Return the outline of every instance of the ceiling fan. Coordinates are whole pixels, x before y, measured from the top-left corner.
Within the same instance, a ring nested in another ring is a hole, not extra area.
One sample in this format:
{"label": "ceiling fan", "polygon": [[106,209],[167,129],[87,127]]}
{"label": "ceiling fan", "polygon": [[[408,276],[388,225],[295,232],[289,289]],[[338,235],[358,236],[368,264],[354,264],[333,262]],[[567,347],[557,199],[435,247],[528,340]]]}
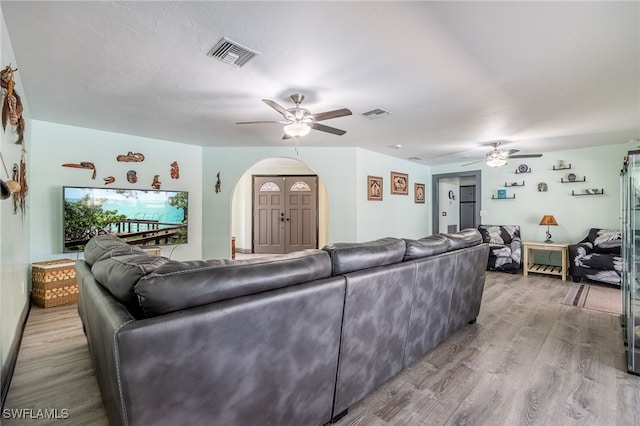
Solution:
{"label": "ceiling fan", "polygon": [[479,160],[464,164],[461,166],[465,166],[477,163],[483,161],[485,161],[488,166],[493,167],[500,167],[506,165],[507,159],[512,158],[537,158],[542,157],[542,154],[525,154],[513,155],[520,151],[516,149],[504,150],[498,150],[499,146],[501,145],[503,141],[494,141],[489,144],[494,149],[486,153],[484,160]]}
{"label": "ceiling fan", "polygon": [[289,97],[294,103],[296,107],[290,108],[286,108],[272,100],[268,99],[261,100],[281,114],[285,120],[275,121],[262,121],[236,122],[236,124],[280,123],[285,124],[283,139],[299,138],[308,134],[311,129],[317,130],[337,135],[344,135],[346,131],[318,123],[317,122],[344,116],[352,115],[352,112],[346,108],[314,114],[308,110],[300,107],[300,103],[304,100],[304,95],[298,94],[294,94]]}

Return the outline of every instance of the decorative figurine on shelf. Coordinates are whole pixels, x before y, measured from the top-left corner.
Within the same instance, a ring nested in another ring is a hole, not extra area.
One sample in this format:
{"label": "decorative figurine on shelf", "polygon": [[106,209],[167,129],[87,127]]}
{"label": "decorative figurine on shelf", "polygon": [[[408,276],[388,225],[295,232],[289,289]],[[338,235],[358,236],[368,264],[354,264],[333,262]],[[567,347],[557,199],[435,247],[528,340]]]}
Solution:
{"label": "decorative figurine on shelf", "polygon": [[172,179],[179,179],[180,176],[179,171],[179,166],[177,162],[178,161],[175,161],[171,163],[171,167],[170,174]]}
{"label": "decorative figurine on shelf", "polygon": [[215,191],[216,193],[220,193],[221,191],[221,185],[220,172],[218,172],[217,175],[217,181],[215,185]]}
{"label": "decorative figurine on shelf", "polygon": [[140,162],[144,161],[145,157],[142,153],[134,153],[130,151],[125,155],[118,155],[117,157],[117,161],[120,162]]}
{"label": "decorative figurine on shelf", "polygon": [[103,178],[105,186],[106,185],[111,184],[115,182],[115,177],[113,176],[109,176],[105,178]]}
{"label": "decorative figurine on shelf", "polygon": [[92,177],[90,178],[95,180],[96,176],[96,170],[95,165],[91,162],[82,162],[78,163],[66,163],[61,166],[66,167],[75,168],[88,169],[93,170]]}
{"label": "decorative figurine on shelf", "polygon": [[137,183],[137,174],[135,170],[129,170],[126,175],[127,181],[130,183]]}
{"label": "decorative figurine on shelf", "polygon": [[160,189],[161,185],[161,183],[159,180],[159,175],[154,175],[153,181],[151,186],[155,189]]}

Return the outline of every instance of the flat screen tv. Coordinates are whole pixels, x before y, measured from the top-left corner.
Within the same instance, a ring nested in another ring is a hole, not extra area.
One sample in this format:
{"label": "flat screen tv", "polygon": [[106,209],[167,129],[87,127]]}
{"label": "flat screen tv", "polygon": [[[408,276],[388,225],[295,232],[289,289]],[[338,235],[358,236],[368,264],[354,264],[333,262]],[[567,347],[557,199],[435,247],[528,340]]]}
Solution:
{"label": "flat screen tv", "polygon": [[96,235],[111,234],[118,236],[130,244],[144,246],[173,245],[187,243],[188,229],[188,192],[178,191],[81,187],[64,186],[62,190],[63,202],[63,252],[81,252],[89,240]]}

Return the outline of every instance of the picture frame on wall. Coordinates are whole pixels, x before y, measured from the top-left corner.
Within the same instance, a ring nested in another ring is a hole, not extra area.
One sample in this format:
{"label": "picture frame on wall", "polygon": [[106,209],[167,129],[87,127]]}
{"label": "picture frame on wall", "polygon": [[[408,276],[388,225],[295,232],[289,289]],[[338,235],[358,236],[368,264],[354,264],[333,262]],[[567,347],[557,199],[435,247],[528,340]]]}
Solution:
{"label": "picture frame on wall", "polygon": [[414,186],[414,202],[417,203],[421,204],[425,203],[425,184],[419,183],[415,183]]}
{"label": "picture frame on wall", "polygon": [[409,178],[408,174],[396,172],[391,171],[391,194],[408,195],[409,182]]}
{"label": "picture frame on wall", "polygon": [[367,176],[367,199],[374,201],[383,201],[383,178],[376,176]]}

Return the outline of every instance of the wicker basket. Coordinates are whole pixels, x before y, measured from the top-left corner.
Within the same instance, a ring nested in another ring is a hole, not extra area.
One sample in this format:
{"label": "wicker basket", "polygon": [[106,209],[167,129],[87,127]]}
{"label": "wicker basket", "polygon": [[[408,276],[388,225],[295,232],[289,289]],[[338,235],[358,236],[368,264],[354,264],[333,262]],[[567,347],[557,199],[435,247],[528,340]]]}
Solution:
{"label": "wicker basket", "polygon": [[32,263],[32,297],[34,302],[39,306],[46,308],[78,301],[78,288],[76,280],[75,265],[75,261],[71,259],[60,259],[50,261],[38,262]]}

